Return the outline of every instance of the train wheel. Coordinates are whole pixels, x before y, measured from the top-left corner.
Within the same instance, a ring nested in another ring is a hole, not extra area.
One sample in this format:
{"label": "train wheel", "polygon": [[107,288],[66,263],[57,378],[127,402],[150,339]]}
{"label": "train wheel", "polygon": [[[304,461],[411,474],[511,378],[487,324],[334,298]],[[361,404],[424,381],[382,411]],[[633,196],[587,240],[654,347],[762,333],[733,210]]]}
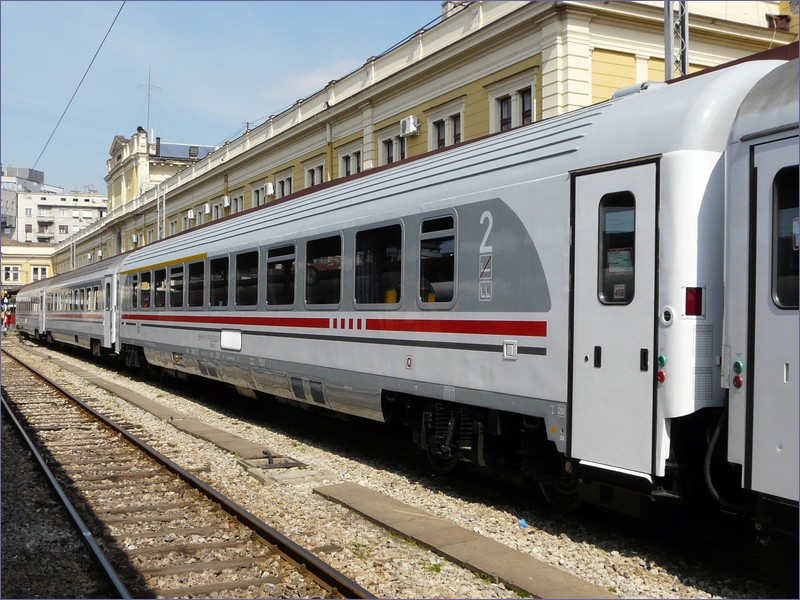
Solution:
{"label": "train wheel", "polygon": [[429,464],[437,474],[446,474],[452,472],[455,468],[458,462],[458,458],[454,456],[445,457],[444,455],[427,450],[426,453]]}
{"label": "train wheel", "polygon": [[539,485],[544,497],[550,505],[560,512],[571,512],[577,509],[581,506],[581,501],[579,497],[578,488],[579,484],[577,478],[569,474],[564,474],[558,478],[547,481],[540,481]]}

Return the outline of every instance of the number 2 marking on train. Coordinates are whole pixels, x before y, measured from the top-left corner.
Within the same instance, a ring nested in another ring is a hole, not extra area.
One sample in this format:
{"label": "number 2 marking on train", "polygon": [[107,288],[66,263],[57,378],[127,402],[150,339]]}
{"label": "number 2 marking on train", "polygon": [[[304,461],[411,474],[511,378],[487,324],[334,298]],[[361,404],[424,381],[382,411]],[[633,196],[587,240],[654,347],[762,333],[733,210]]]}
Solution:
{"label": "number 2 marking on train", "polygon": [[480,247],[480,253],[484,254],[487,253],[492,253],[493,250],[491,245],[487,245],[488,240],[493,226],[493,219],[492,215],[490,211],[484,211],[480,218],[480,224],[482,225],[488,221],[484,235]]}

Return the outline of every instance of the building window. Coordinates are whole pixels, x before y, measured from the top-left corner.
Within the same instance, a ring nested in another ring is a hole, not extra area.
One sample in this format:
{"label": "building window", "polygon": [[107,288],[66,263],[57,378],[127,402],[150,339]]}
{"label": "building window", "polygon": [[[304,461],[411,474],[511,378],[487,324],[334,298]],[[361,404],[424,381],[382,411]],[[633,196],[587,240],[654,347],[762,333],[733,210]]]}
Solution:
{"label": "building window", "polygon": [[68,234],[68,231],[69,229],[67,225],[59,225],[59,234]]}
{"label": "building window", "polygon": [[390,164],[394,162],[394,141],[391,139],[383,141],[384,151],[384,158],[383,162],[386,164]]}
{"label": "building window", "polygon": [[47,267],[32,267],[32,277],[34,281],[45,279],[47,276]]}
{"label": "building window", "polygon": [[25,224],[25,233],[32,233],[33,228],[32,224],[28,223],[30,224]]}
{"label": "building window", "polygon": [[519,92],[521,104],[521,124],[526,125],[533,122],[532,105],[532,92],[530,87],[528,87]]}
{"label": "building window", "polygon": [[535,96],[538,75],[536,69],[530,69],[517,75],[487,86],[489,101],[490,132],[494,133],[534,122],[536,113]]}
{"label": "building window", "polygon": [[391,164],[394,162],[402,160],[406,158],[406,138],[399,136],[395,136],[387,138],[381,140],[381,155],[380,159],[382,165]]}
{"label": "building window", "polygon": [[177,231],[177,220],[172,220],[170,221],[169,230],[169,235],[175,235]]}
{"label": "building window", "polygon": [[446,130],[445,121],[441,120],[434,123],[434,125],[436,136],[436,148],[442,148],[446,146]]}
{"label": "building window", "polygon": [[20,278],[20,272],[18,266],[7,266],[3,268],[4,274],[4,281],[9,282],[19,282]]}
{"label": "building window", "polygon": [[506,131],[512,128],[512,105],[511,96],[506,97],[498,100],[500,116],[499,127],[499,131]]}
{"label": "building window", "polygon": [[276,184],[276,198],[282,198],[293,193],[293,182],[292,169],[288,169],[277,174],[275,178]]}
{"label": "building window", "polygon": [[361,154],[361,150],[363,142],[360,139],[355,142],[337,148],[336,150],[339,157],[339,177],[346,177],[361,172],[362,168]]}
{"label": "building window", "polygon": [[462,142],[462,128],[464,105],[463,97],[426,111],[426,118],[431,125],[428,130],[428,147],[430,151]]}
{"label": "building window", "polygon": [[31,217],[32,215],[32,208],[25,208],[25,216],[27,217]]}
{"label": "building window", "polygon": [[306,169],[306,181],[305,183],[306,187],[312,187],[323,183],[324,170],[323,165],[316,165]]}

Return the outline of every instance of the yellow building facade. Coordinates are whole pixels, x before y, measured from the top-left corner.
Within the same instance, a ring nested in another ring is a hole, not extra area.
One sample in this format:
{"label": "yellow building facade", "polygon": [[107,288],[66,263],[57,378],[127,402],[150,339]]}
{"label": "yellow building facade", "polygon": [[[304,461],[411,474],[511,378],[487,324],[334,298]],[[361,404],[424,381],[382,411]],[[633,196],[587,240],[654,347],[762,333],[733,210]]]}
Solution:
{"label": "yellow building facade", "polygon": [[[638,83],[664,80],[664,10],[662,2],[616,2],[474,2],[442,6],[446,18],[304,99],[236,139],[164,177],[150,190],[136,190],[143,166],[115,160],[122,146],[112,145],[108,167],[109,215],[94,228],[57,247],[54,262],[58,273],[77,265],[96,247],[115,255],[205,223],[280,199],[290,194],[367,170],[607,100],[616,90]],[[796,2],[702,2],[690,2],[689,72],[712,67],[797,40]],[[136,143],[147,145],[146,132]]]}

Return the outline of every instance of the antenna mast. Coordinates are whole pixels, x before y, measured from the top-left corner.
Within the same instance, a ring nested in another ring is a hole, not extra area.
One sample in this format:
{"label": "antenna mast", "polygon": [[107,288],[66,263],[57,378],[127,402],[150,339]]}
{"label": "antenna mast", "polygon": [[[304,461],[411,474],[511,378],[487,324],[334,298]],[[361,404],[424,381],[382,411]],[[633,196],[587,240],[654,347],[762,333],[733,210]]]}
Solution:
{"label": "antenna mast", "polygon": [[151,97],[151,91],[160,89],[160,87],[155,85],[151,85],[151,71],[148,67],[148,82],[146,85],[142,85],[138,86],[140,90],[145,87],[147,88],[147,125],[146,130],[148,137],[150,134],[150,119]]}

